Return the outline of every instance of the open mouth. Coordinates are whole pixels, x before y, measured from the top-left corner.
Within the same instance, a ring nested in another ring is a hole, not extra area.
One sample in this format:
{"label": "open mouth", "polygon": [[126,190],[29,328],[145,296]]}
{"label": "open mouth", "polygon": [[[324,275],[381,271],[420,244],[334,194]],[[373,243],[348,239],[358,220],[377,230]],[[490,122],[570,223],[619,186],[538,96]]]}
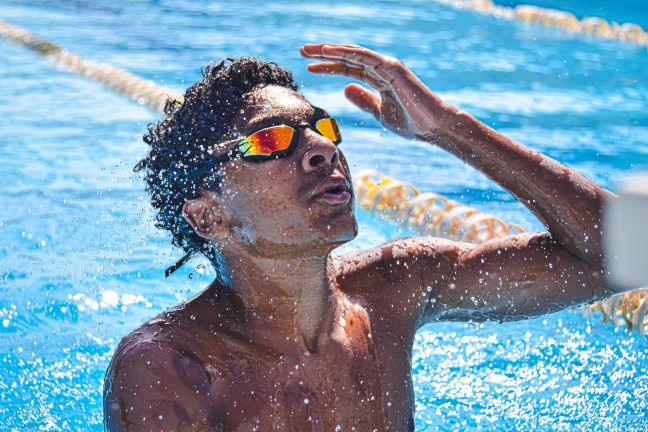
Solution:
{"label": "open mouth", "polygon": [[317,201],[323,202],[332,205],[338,205],[348,203],[351,197],[351,194],[346,186],[342,183],[338,184],[332,185],[323,189],[320,193],[316,194],[314,198]]}

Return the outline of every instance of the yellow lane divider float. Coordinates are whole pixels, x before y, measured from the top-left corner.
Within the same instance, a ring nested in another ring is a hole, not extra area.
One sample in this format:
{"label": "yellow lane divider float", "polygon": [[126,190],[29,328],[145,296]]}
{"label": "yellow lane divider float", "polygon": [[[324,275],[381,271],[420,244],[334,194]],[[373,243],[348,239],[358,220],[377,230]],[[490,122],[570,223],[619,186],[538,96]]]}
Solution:
{"label": "yellow lane divider float", "polygon": [[[363,209],[381,214],[388,220],[411,227],[422,233],[435,236],[476,243],[525,231],[517,225],[508,224],[497,218],[436,194],[428,192],[422,193],[412,185],[386,176],[376,171],[370,170],[355,174],[354,187],[357,201]],[[172,90],[109,65],[89,62],[20,28],[0,20],[0,36],[49,59],[71,72],[97,82],[161,114],[168,98],[182,102],[183,98]],[[648,289],[641,288],[586,307],[586,314],[591,317],[601,315],[603,320],[616,325],[624,323],[641,334],[648,334]]]}
{"label": "yellow lane divider float", "polygon": [[476,243],[511,234],[525,232],[522,228],[513,224],[508,224],[493,216],[486,214],[440,195],[429,192],[420,193],[413,185],[386,176],[375,170],[366,170],[354,174],[354,187],[357,201],[363,209],[380,213],[383,217],[399,224],[404,225],[424,234],[451,239]]}
{"label": "yellow lane divider float", "polygon": [[639,25],[631,23],[621,24],[614,22],[609,22],[599,17],[586,17],[580,20],[573,14],[568,12],[529,5],[519,5],[514,8],[496,5],[492,0],[432,0],[432,1],[462,9],[474,11],[492,15],[498,18],[528,22],[561,29],[571,32],[583,34],[609,39],[613,39],[648,47],[648,34]]}

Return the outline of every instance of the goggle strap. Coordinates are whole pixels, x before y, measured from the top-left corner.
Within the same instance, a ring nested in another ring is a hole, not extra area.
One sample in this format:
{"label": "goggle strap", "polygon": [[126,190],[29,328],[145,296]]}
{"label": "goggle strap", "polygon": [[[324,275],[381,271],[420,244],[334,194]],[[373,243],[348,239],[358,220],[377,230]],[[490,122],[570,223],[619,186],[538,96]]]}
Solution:
{"label": "goggle strap", "polygon": [[192,254],[190,253],[186,253],[183,257],[174,264],[165,270],[165,277],[169,277],[188,261],[191,258]]}

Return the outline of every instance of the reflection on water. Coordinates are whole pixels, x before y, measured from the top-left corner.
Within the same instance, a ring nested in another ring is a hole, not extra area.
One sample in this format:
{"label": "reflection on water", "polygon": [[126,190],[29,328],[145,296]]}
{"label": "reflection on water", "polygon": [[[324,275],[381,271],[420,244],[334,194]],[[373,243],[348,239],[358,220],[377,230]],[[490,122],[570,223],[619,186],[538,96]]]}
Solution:
{"label": "reflection on water", "polygon": [[[223,56],[254,54],[292,67],[307,96],[339,117],[345,138],[343,147],[354,170],[373,168],[533,229],[542,228],[522,206],[484,177],[439,150],[422,143],[407,142],[379,129],[373,120],[341,99],[342,79],[308,76],[296,48],[305,41],[356,42],[401,58],[443,96],[502,131],[578,169],[608,187],[630,172],[648,164],[648,93],[645,80],[648,58],[645,48],[586,39],[551,30],[513,23],[424,2],[367,2],[348,6],[340,2],[298,3],[290,2],[200,3],[178,0],[155,2],[24,2],[10,0],[0,3],[0,16],[54,41],[87,59],[112,63],[179,90],[198,77],[200,65]],[[197,271],[198,260],[166,281],[162,270],[181,254],[171,249],[167,237],[155,231],[143,183],[130,169],[146,150],[140,138],[153,114],[91,84],[60,72],[39,58],[0,41],[0,144],[2,184],[0,214],[0,419],[7,430],[101,430],[101,388],[104,371],[118,339],[150,317],[195,293],[210,280],[210,271]],[[413,357],[417,402],[416,429],[537,429],[645,430],[648,386],[646,339],[607,326],[587,325],[585,319],[569,311],[526,322],[478,325],[434,324],[420,332]],[[366,247],[404,233],[361,212],[361,236],[343,250]]]}

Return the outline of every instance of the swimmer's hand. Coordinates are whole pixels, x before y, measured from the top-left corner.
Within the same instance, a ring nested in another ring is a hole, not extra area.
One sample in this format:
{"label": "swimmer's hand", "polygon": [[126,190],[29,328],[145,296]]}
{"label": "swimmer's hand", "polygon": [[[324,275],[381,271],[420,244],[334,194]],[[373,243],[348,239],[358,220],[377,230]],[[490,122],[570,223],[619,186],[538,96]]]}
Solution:
{"label": "swimmer's hand", "polygon": [[427,87],[423,82],[398,59],[380,54],[363,47],[354,45],[316,44],[304,44],[300,51],[304,57],[323,61],[320,63],[308,64],[308,70],[313,73],[342,75],[357,79],[369,85],[379,93],[377,94],[356,84],[351,84],[346,87],[345,94],[350,101],[362,109],[372,114],[387,128],[402,136],[410,138],[423,137],[429,138],[436,131],[443,129],[444,124],[449,121],[455,108],[447,104]]}

